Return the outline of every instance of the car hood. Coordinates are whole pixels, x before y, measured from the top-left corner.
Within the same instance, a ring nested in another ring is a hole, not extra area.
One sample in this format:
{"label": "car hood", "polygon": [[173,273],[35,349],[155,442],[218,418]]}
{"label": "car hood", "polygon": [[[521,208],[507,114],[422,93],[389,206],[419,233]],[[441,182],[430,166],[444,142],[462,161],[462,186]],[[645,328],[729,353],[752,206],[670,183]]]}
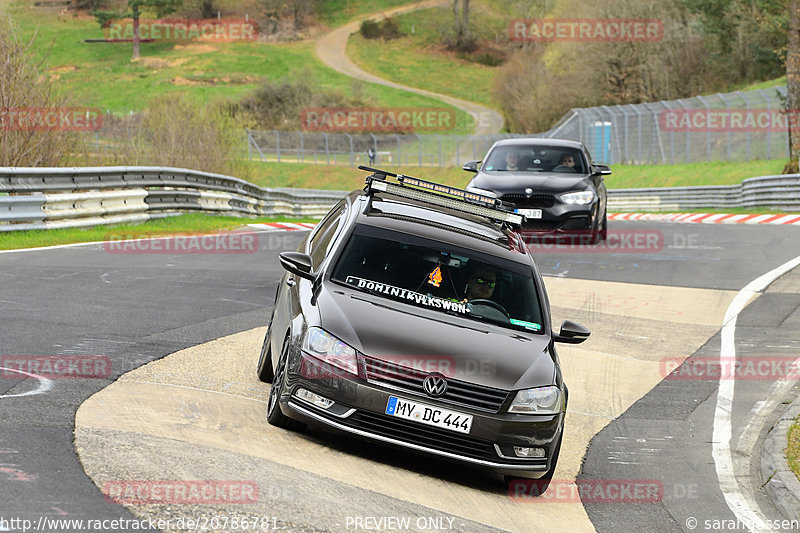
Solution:
{"label": "car hood", "polygon": [[474,187],[493,191],[500,194],[515,193],[522,193],[525,188],[532,188],[534,192],[539,194],[546,193],[555,194],[572,191],[589,189],[592,185],[588,175],[574,175],[562,173],[551,173],[515,172],[501,171],[503,172],[481,172],[471,181],[468,187]]}
{"label": "car hood", "polygon": [[323,284],[317,302],[322,320],[321,326],[365,355],[387,361],[416,367],[426,371],[439,371],[447,377],[507,390],[553,385],[555,377],[555,362],[546,350],[551,338],[548,334],[537,335],[490,325],[357,291],[328,282]]}

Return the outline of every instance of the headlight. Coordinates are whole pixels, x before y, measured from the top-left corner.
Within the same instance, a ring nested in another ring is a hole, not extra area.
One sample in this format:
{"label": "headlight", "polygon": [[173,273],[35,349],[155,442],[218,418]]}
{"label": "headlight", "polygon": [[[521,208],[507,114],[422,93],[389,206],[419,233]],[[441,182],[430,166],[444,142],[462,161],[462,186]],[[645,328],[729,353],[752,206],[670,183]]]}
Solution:
{"label": "headlight", "polygon": [[582,191],[578,192],[575,192],[563,194],[561,195],[561,199],[564,203],[572,205],[586,205],[591,203],[594,199],[594,193],[591,191]]}
{"label": "headlight", "polygon": [[509,413],[536,414],[557,414],[561,412],[562,406],[560,389],[555,386],[542,387],[522,390],[517,393],[509,409]]}
{"label": "headlight", "polygon": [[467,187],[466,189],[467,191],[482,195],[487,196],[494,198],[498,198],[498,194],[492,191],[475,187]]}
{"label": "headlight", "polygon": [[307,330],[303,343],[303,350],[315,357],[333,366],[357,376],[357,358],[355,349],[318,327],[312,327]]}

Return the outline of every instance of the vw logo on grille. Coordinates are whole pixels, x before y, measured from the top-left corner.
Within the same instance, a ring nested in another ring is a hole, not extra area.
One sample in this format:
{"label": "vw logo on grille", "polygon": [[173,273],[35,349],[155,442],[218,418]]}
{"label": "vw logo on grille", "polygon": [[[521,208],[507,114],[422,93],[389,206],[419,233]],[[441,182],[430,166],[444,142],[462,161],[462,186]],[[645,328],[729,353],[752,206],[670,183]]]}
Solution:
{"label": "vw logo on grille", "polygon": [[440,397],[444,395],[447,390],[447,380],[440,374],[432,374],[425,377],[423,381],[423,389],[430,397]]}

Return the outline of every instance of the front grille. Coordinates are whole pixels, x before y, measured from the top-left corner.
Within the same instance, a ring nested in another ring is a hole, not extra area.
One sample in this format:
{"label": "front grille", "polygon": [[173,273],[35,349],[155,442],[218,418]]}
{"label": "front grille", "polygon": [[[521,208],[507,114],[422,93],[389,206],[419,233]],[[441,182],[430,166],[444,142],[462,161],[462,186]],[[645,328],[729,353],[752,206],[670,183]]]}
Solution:
{"label": "front grille", "polygon": [[358,410],[351,416],[336,422],[376,435],[402,442],[474,459],[510,464],[524,464],[533,466],[539,464],[546,464],[546,459],[527,459],[505,458],[499,457],[492,442],[485,440],[433,427],[411,422],[385,415],[380,415],[366,411]]}
{"label": "front grille", "polygon": [[[422,383],[428,373],[389,362],[365,357],[365,366],[367,381],[407,392],[419,396],[430,398],[424,391]],[[498,412],[508,396],[509,392],[504,390],[487,387],[471,383],[447,378],[447,390],[444,396],[435,399],[439,401],[494,413]]]}
{"label": "front grille", "polygon": [[506,194],[501,197],[501,200],[514,203],[517,208],[551,208],[555,203],[555,196],[548,194],[533,194],[529,196],[524,194]]}

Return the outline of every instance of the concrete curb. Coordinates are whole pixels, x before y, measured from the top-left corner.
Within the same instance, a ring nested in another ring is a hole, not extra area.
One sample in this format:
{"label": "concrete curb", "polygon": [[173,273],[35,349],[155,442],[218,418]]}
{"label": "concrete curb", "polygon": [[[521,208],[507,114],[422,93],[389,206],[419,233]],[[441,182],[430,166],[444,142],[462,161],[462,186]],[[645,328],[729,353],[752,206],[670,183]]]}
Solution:
{"label": "concrete curb", "polygon": [[800,520],[800,481],[790,469],[785,452],[787,445],[789,430],[796,417],[800,414],[800,400],[796,397],[792,404],[788,407],[779,420],[767,434],[761,452],[760,464],[762,477],[768,495],[773,504],[787,519]]}

